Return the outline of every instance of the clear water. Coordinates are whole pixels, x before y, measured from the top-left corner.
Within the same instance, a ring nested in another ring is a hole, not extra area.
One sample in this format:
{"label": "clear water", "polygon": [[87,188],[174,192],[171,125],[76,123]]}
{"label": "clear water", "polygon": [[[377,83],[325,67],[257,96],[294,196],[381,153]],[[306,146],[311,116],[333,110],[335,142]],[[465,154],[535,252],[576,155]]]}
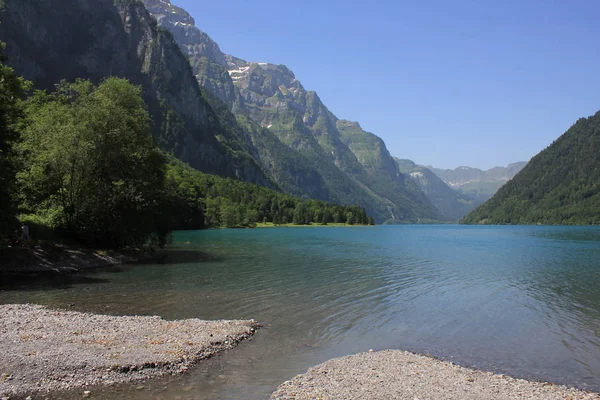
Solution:
{"label": "clear water", "polygon": [[170,264],[127,266],[27,284],[0,284],[0,303],[28,302],[110,314],[158,315],[171,319],[194,317],[208,319],[256,319],[265,325],[251,341],[199,365],[186,375],[155,381],[95,390],[95,398],[265,399],[282,382],[327,359],[372,349],[396,348],[430,354],[465,365],[525,378],[547,380],[600,391],[600,229],[583,227],[534,227],[382,226],[346,228],[282,228],[247,230],[215,230],[176,233],[173,251],[186,256]]}

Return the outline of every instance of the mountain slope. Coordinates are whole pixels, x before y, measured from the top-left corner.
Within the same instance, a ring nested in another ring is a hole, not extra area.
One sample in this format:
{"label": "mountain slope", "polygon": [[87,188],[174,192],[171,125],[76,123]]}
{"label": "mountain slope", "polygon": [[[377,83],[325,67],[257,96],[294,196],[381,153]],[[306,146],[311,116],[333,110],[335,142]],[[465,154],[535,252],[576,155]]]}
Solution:
{"label": "mountain slope", "polygon": [[[421,207],[417,211],[422,215],[437,220],[442,220],[443,218],[420,187],[407,175],[398,170],[394,161],[381,138],[362,129],[359,123],[345,120],[337,120],[336,125],[341,135],[342,142],[348,146],[366,172],[369,186],[386,198],[393,198],[400,207],[404,204],[409,204],[412,208]],[[400,212],[408,213],[412,210],[400,208]]]}
{"label": "mountain slope", "polygon": [[[171,31],[189,60],[196,77],[205,89],[227,105],[236,117],[248,141],[252,144],[251,153],[285,190],[296,194],[349,204],[360,204],[380,222],[391,219],[406,222],[414,222],[439,218],[439,214],[416,185],[396,170],[389,154],[383,154],[388,165],[387,169],[370,170],[358,160],[354,151],[343,139],[338,126],[338,120],[326,107],[315,92],[305,90],[291,70],[284,66],[265,63],[253,63],[222,53],[215,42],[194,26],[194,21],[187,12],[174,6],[167,0],[143,0],[147,7],[156,18],[160,25]],[[293,151],[295,155],[295,174],[285,170],[291,166],[285,164],[284,147]],[[380,151],[374,147],[372,151]]]}
{"label": "mountain slope", "polygon": [[439,210],[441,214],[446,220],[456,222],[482,203],[467,195],[459,192],[450,187],[428,168],[415,164],[413,161],[409,160],[395,158],[399,171],[410,176],[421,188],[435,207]]}
{"label": "mountain slope", "polygon": [[427,167],[451,187],[459,191],[477,199],[478,201],[483,202],[490,198],[503,185],[520,171],[527,163],[525,162],[510,163],[507,167],[495,167],[485,171],[475,168],[464,166],[460,166],[453,170],[447,169],[440,169],[429,166]]}
{"label": "mountain slope", "polygon": [[[408,187],[406,177],[398,173],[393,166],[393,161],[381,139],[358,129],[352,140],[348,140],[349,136],[344,137],[342,130],[349,127],[329,111],[315,92],[305,90],[291,70],[284,66],[265,63],[250,63],[229,57],[230,63],[237,63],[229,72],[240,95],[236,103],[236,111],[247,115],[254,121],[273,132],[284,143],[309,159],[322,175],[332,194],[344,203],[358,202],[374,214],[378,222],[389,220],[412,222],[440,218],[435,209],[417,187]],[[357,143],[356,137],[361,136],[368,149],[364,145],[361,152],[369,151],[383,163],[375,168],[371,165],[361,163],[352,145]],[[370,136],[375,137],[378,141],[364,140]]]}
{"label": "mountain slope", "polygon": [[600,111],[593,116],[580,119],[552,144],[533,158],[514,178],[505,185],[486,203],[469,214],[462,222],[469,224],[600,224],[600,144]]}
{"label": "mountain slope", "polygon": [[225,129],[204,97],[187,61],[169,32],[158,28],[155,21],[140,2],[132,0],[14,0],[7,0],[1,15],[0,40],[6,41],[9,63],[17,73],[34,82],[38,88],[50,89],[61,79],[72,80],[83,78],[98,82],[109,76],[123,77],[144,88],[144,97],[154,122],[154,135],[157,142],[164,150],[172,153],[198,170],[249,181],[270,187],[276,187],[255,160],[250,156],[246,139]]}
{"label": "mountain slope", "polygon": [[172,33],[174,38],[189,61],[193,72],[200,84],[211,93],[215,95],[227,104],[232,105],[236,97],[235,88],[228,72],[226,56],[221,51],[217,43],[212,40],[207,34],[196,28],[194,19],[187,11],[170,3],[170,1],[156,0],[142,0],[146,7],[160,25]]}

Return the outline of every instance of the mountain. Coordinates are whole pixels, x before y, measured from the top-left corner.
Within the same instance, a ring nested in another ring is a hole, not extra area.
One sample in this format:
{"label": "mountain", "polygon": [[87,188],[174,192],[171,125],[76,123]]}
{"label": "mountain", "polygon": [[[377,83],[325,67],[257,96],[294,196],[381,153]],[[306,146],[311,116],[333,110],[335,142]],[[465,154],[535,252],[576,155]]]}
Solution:
{"label": "mountain", "polygon": [[[360,204],[379,222],[387,221],[416,222],[440,219],[440,215],[415,183],[398,171],[382,140],[359,129],[355,130],[330,112],[314,91],[307,91],[291,70],[285,66],[262,62],[249,62],[222,52],[217,44],[203,32],[198,29],[189,13],[165,0],[144,0],[145,5],[161,26],[170,31],[186,56],[198,81],[205,90],[213,96],[212,106],[222,110],[222,117],[232,121],[231,113],[237,121],[237,125],[251,145],[250,153],[285,191],[298,195],[349,204]],[[363,162],[366,151],[377,165]],[[287,163],[293,153],[295,162],[290,167]],[[292,166],[295,172],[288,171]]]}
{"label": "mountain", "polygon": [[537,155],[511,180],[505,185],[486,203],[469,214],[462,222],[469,224],[600,224],[600,144],[600,111],[593,116],[580,119],[548,147]]}
{"label": "mountain", "polygon": [[426,167],[432,171],[447,184],[451,187],[476,199],[482,203],[489,199],[503,185],[517,174],[528,162],[516,162],[510,164],[506,167],[495,167],[485,171],[479,169],[466,166],[462,166],[458,167],[453,170],[447,169],[440,169],[430,166]]}
{"label": "mountain", "polygon": [[470,196],[459,192],[449,186],[428,168],[417,164],[410,160],[395,158],[398,170],[402,173],[409,175],[419,186],[424,192],[433,205],[438,209],[444,219],[455,222],[461,219],[469,212],[483,203]]}
{"label": "mountain", "polygon": [[142,4],[134,0],[27,0],[6,0],[0,15],[0,39],[7,44],[6,53],[16,73],[35,83],[40,89],[52,89],[54,84],[63,79],[72,81],[78,78],[89,79],[96,83],[109,76],[124,77],[143,88],[143,94],[154,123],[154,135],[157,143],[164,149],[201,171],[248,181],[272,188],[276,186],[260,164],[250,155],[249,144],[244,136],[224,126],[202,92],[186,58],[170,33],[158,27],[155,21]]}
{"label": "mountain", "polygon": [[143,2],[148,10],[157,21],[159,25],[171,32],[174,38],[187,58],[194,74],[201,85],[203,87],[226,103],[232,105],[236,98],[235,88],[228,72],[228,63],[225,55],[220,49],[217,43],[211,39],[208,35],[195,27],[195,20],[187,11],[172,4],[167,0],[144,0]]}

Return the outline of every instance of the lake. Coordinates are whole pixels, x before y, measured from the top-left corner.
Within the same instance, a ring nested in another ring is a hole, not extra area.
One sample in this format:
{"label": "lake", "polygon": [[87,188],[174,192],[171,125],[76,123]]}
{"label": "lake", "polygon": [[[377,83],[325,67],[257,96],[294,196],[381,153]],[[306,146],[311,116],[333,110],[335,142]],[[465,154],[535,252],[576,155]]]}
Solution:
{"label": "lake", "polygon": [[600,228],[591,227],[514,227],[424,226],[314,227],[176,232],[172,251],[182,255],[173,264],[131,265],[23,284],[1,284],[0,303],[28,302],[108,314],[159,315],[167,319],[193,318],[212,319],[255,319],[265,325],[252,340],[240,344],[237,348],[201,363],[187,374],[166,379],[94,391],[94,398],[265,399],[282,382],[327,359],[373,349],[402,349],[428,354],[464,365],[524,378],[545,380],[600,391]]}

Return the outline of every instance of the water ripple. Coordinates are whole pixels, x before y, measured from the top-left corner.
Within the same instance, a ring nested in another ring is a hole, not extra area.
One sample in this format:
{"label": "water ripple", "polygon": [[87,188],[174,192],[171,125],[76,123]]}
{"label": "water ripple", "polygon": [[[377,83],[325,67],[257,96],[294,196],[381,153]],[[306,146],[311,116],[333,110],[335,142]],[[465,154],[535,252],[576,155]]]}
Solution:
{"label": "water ripple", "polygon": [[[525,377],[550,380],[600,390],[600,228],[522,227],[403,226],[370,228],[227,230],[177,233],[175,245],[183,251],[199,250],[210,255],[198,261],[168,265],[144,265],[91,274],[85,279],[44,283],[30,290],[8,289],[0,292],[0,302],[32,302],[62,306],[74,303],[76,309],[117,314],[157,314],[169,318],[255,318],[266,325],[252,342],[213,362],[173,384],[161,383],[159,391],[166,397],[197,395],[208,398],[236,398],[251,392],[264,398],[278,383],[325,359],[371,348],[400,348],[429,353],[465,364]],[[123,390],[118,397],[143,398],[139,393]],[[195,388],[189,393],[181,393],[181,385]],[[221,381],[213,376],[231,377]],[[109,390],[105,398],[115,397]]]}

